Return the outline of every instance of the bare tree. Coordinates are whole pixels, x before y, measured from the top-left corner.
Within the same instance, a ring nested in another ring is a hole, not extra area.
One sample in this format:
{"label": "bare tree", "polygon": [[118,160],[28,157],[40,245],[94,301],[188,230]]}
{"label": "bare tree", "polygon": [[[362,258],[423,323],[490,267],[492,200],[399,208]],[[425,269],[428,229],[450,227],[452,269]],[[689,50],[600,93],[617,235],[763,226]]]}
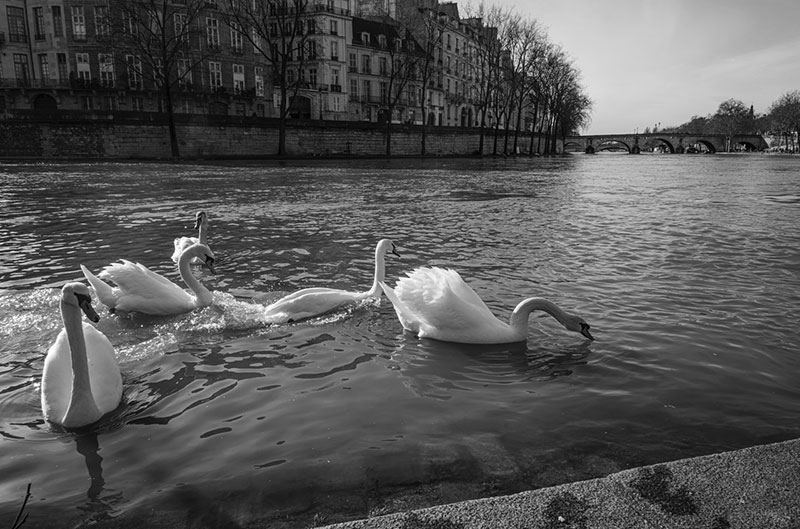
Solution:
{"label": "bare tree", "polygon": [[800,91],[795,90],[782,95],[771,106],[769,110],[769,120],[772,129],[785,139],[787,151],[797,152],[797,145],[795,142],[795,137],[800,134]]}
{"label": "bare tree", "polygon": [[309,86],[305,70],[307,60],[317,58],[317,42],[311,37],[316,31],[316,13],[308,0],[225,0],[229,24],[234,24],[241,29],[242,33],[253,46],[255,50],[265,58],[272,71],[272,85],[278,88],[279,95],[278,112],[279,124],[278,155],[286,155],[286,128],[292,107],[300,89]]}
{"label": "bare tree", "polygon": [[219,53],[219,46],[209,46],[205,41],[201,22],[208,7],[207,0],[185,0],[181,2],[166,0],[110,0],[106,8],[106,16],[98,18],[106,23],[97,29],[98,35],[108,39],[122,60],[122,66],[127,72],[129,88],[142,89],[146,79],[158,89],[167,114],[172,157],[179,158],[180,152],[175,121],[174,98],[176,88],[187,84],[191,79],[192,73],[199,65]]}
{"label": "bare tree", "polygon": [[403,21],[407,29],[416,39],[420,48],[417,60],[417,79],[421,88],[421,99],[420,103],[422,116],[421,124],[421,154],[426,155],[426,148],[429,106],[430,97],[428,91],[432,88],[437,75],[441,75],[441,64],[437,64],[436,58],[441,51],[443,33],[436,10],[420,7]]}

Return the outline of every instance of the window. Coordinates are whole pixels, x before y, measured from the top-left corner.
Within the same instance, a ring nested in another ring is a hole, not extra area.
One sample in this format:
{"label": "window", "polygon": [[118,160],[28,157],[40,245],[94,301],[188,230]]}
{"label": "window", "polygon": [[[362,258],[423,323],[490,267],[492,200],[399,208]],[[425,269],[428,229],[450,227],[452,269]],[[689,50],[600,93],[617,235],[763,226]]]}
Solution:
{"label": "window", "polygon": [[261,35],[256,27],[252,27],[251,30],[251,40],[254,49],[254,53],[260,53],[261,45]]}
{"label": "window", "polygon": [[311,88],[315,88],[317,84],[317,70],[314,68],[310,68],[308,71],[308,81],[309,85]]}
{"label": "window", "polygon": [[349,71],[352,72],[357,72],[357,57],[355,53],[350,53],[349,56]]}
{"label": "window", "polygon": [[58,70],[59,80],[65,81],[69,78],[67,62],[67,57],[65,53],[57,53],[57,66]]}
{"label": "window", "polygon": [[50,74],[49,63],[47,54],[40,54],[38,57],[39,60],[40,72],[42,80],[47,81],[50,79]]}
{"label": "window", "polygon": [[[340,68],[331,68],[331,82],[332,86],[331,91],[341,91],[340,80]],[[332,88],[336,86],[338,88]]]}
{"label": "window", "polygon": [[77,40],[86,40],[86,29],[84,12],[82,6],[72,6],[72,15],[73,37]]}
{"label": "window", "polygon": [[100,82],[103,87],[112,88],[115,86],[115,75],[113,54],[107,53],[102,53],[98,55],[100,71]]}
{"label": "window", "polygon": [[109,37],[111,34],[108,11],[108,6],[94,6],[96,38],[100,39]]}
{"label": "window", "polygon": [[131,100],[131,106],[133,111],[143,112],[144,110],[144,102],[143,98],[139,97],[133,97]]}
{"label": "window", "polygon": [[240,26],[235,23],[231,23],[231,46],[234,52],[241,53],[243,52],[243,36],[240,30]]}
{"label": "window", "polygon": [[362,55],[362,73],[367,73],[367,74],[371,73],[370,62],[370,56],[368,55]]}
{"label": "window", "polygon": [[387,66],[387,58],[385,57],[380,57],[379,60],[379,71],[381,75],[387,75],[388,71]]}
{"label": "window", "polygon": [[385,35],[382,34],[378,36],[378,38],[379,46],[382,48],[386,48],[387,46],[387,40]]}
{"label": "window", "polygon": [[83,95],[85,96],[81,96],[81,106],[83,110],[92,110],[93,108],[93,98],[90,96]]}
{"label": "window", "polygon": [[380,82],[380,99],[382,103],[386,103],[388,100],[388,83],[384,82]]}
{"label": "window", "polygon": [[264,96],[264,68],[261,66],[256,66],[254,74],[255,84],[255,92],[257,96]]}
{"label": "window", "polygon": [[19,54],[15,53],[13,56],[15,77],[16,77],[18,86],[27,86],[30,78],[29,71],[28,58],[26,54]]}
{"label": "window", "polygon": [[130,36],[138,36],[139,32],[137,21],[132,17],[130,13],[124,12],[123,15],[123,26]]}
{"label": "window", "polygon": [[153,66],[153,78],[158,87],[163,87],[165,83],[165,73],[162,59],[160,58],[155,58]]}
{"label": "window", "polygon": [[365,101],[369,98],[371,90],[371,84],[369,80],[364,80],[362,86],[363,87],[362,92],[362,97]]}
{"label": "window", "polygon": [[91,81],[91,75],[89,59],[89,53],[76,53],[77,72],[79,80],[87,81]]}
{"label": "window", "polygon": [[44,12],[43,7],[33,7],[34,29],[34,38],[37,40],[45,40],[45,27]]}
{"label": "window", "polygon": [[177,13],[177,12],[173,14],[173,18],[174,32],[176,36],[176,40],[179,42],[188,43],[188,29],[186,26],[186,13]]}
{"label": "window", "polygon": [[234,94],[242,94],[245,90],[245,81],[244,66],[240,64],[233,64],[232,67],[233,72],[233,76]]}
{"label": "window", "polygon": [[340,60],[339,59],[339,45],[338,41],[332,41],[330,45],[331,47],[331,60],[336,61]]}
{"label": "window", "polygon": [[333,35],[338,35],[338,20],[332,19],[330,21],[330,34]]}
{"label": "window", "polygon": [[358,95],[358,80],[356,79],[350,79],[350,95],[351,99],[356,99],[357,101]]}
{"label": "window", "polygon": [[177,67],[178,85],[182,87],[189,87],[192,83],[192,73],[190,67],[190,61],[187,59],[178,59],[177,63]]}
{"label": "window", "polygon": [[27,42],[26,26],[25,22],[24,9],[17,7],[7,6],[6,10],[8,23],[9,37],[9,42],[14,42],[23,43]]}
{"label": "window", "polygon": [[209,83],[212,88],[218,88],[222,87],[222,75],[221,62],[209,62]]}
{"label": "window", "polygon": [[64,33],[63,26],[63,21],[62,17],[61,6],[52,6],[52,12],[54,35],[56,37],[63,37]]}
{"label": "window", "polygon": [[307,43],[307,58],[311,60],[315,60],[317,57],[317,45],[316,41],[310,39]]}
{"label": "window", "polygon": [[207,40],[207,46],[210,48],[217,48],[220,46],[219,23],[217,19],[211,18],[206,18]]}
{"label": "window", "polygon": [[307,20],[307,32],[309,35],[317,33],[316,32],[316,22],[314,19],[311,19]]}
{"label": "window", "polygon": [[[143,89],[142,68],[140,56],[131,55],[127,55],[126,58],[127,67],[128,83],[130,89],[139,90]],[[134,110],[143,110],[140,108],[134,108]]]}

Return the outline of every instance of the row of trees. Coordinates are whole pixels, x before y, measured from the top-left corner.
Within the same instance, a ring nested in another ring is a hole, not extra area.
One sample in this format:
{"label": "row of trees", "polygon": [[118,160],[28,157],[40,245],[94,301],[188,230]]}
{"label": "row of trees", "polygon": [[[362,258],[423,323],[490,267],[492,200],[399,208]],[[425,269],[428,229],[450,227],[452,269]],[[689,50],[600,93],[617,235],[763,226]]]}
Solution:
{"label": "row of trees", "polygon": [[[486,153],[485,137],[493,133],[492,153],[529,152],[555,152],[556,139],[571,134],[588,125],[591,102],[581,86],[579,73],[564,50],[551,42],[537,20],[525,19],[512,11],[481,3],[468,17],[478,36],[472,65],[474,76],[469,101],[476,110],[481,133],[478,154]],[[135,0],[110,0],[106,31],[118,57],[127,57],[127,74],[146,79],[160,91],[168,118],[172,155],[180,156],[174,113],[174,95],[191,71],[220,53],[220,48],[204,45],[207,39],[205,18],[211,3],[206,0]],[[309,20],[320,13],[308,0],[221,0],[215,4],[226,25],[252,47],[266,65],[278,104],[279,140],[276,153],[286,154],[286,127],[292,101],[304,85],[307,47],[315,32]],[[423,116],[427,116],[431,102],[427,92],[442,71],[442,63],[435,60],[446,28],[438,12],[418,8],[403,20],[378,17],[386,27],[385,33],[401,42],[413,41],[415,46],[389,46],[388,96],[384,102],[387,107],[387,155],[391,155],[392,118],[402,94],[419,89]],[[425,154],[428,120],[423,118],[420,153]],[[529,146],[520,145],[520,138],[523,132],[531,132]]]}
{"label": "row of trees", "polygon": [[800,90],[794,90],[781,95],[777,100],[773,102],[765,114],[756,114],[752,106],[748,107],[741,101],[736,99],[730,99],[721,103],[715,113],[705,117],[693,116],[691,120],[679,126],[664,128],[662,132],[688,133],[695,134],[724,134],[728,136],[733,136],[739,134],[762,134],[778,137],[778,146],[788,151],[793,152],[800,150],[797,140],[800,130]]}

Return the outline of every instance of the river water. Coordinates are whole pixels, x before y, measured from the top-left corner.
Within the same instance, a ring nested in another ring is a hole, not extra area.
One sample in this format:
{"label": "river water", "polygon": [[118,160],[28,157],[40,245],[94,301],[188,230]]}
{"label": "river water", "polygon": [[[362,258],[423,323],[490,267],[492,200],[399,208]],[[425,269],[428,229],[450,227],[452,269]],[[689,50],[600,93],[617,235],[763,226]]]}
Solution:
{"label": "river water", "polygon": [[[756,155],[607,155],[528,159],[265,162],[202,164],[3,164],[0,171],[0,525],[10,525],[30,482],[27,527],[109,526],[125,522],[140,526],[300,527],[586,479],[636,466],[798,437],[800,396],[797,322],[800,315],[800,158]],[[214,305],[190,314],[166,318],[109,315],[101,305],[98,327],[115,346],[125,385],[122,405],[90,430],[74,434],[43,421],[38,394],[44,355],[61,327],[58,286],[82,278],[79,263],[95,271],[120,258],[135,260],[179,282],[171,256],[173,237],[190,235],[195,211],[208,212],[210,244],[216,255],[217,276],[194,270],[214,294]],[[386,298],[297,324],[265,325],[260,309],[283,293],[307,286],[332,286],[360,290],[370,286],[375,243],[386,236],[394,240],[401,257],[387,256],[388,283],[419,265],[453,266],[503,320],[522,297],[543,296],[588,320],[596,341],[565,331],[550,317],[533,315],[526,345],[485,347],[448,344],[405,335]]]}

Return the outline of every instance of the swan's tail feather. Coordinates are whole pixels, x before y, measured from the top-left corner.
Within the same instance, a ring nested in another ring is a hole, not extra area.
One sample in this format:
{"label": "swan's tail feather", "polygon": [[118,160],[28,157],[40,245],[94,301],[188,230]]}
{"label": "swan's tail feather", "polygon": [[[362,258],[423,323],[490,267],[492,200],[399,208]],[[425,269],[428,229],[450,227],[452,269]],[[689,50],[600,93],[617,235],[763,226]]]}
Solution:
{"label": "swan's tail feather", "polygon": [[418,325],[415,325],[413,316],[409,310],[402,301],[398,298],[393,289],[381,281],[379,283],[384,293],[392,304],[400,322],[404,329],[409,331],[416,332],[418,331]]}
{"label": "swan's tail feather", "polygon": [[96,276],[83,265],[81,263],[80,267],[85,277],[94,289],[99,301],[113,309],[116,303],[116,299],[112,287]]}

